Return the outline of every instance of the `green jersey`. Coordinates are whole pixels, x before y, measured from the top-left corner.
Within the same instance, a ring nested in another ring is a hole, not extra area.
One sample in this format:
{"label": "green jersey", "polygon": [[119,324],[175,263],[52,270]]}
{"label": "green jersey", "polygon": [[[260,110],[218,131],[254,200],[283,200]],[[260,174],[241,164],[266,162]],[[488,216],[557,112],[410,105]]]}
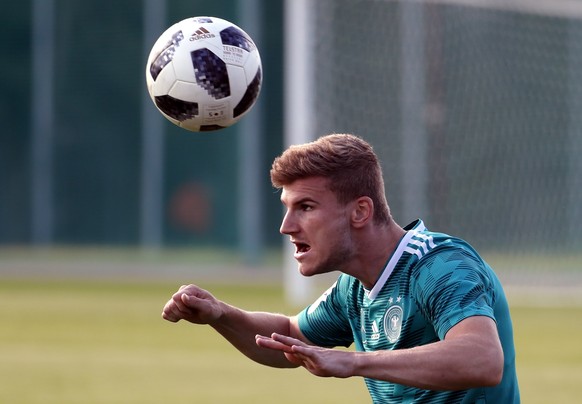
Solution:
{"label": "green jersey", "polygon": [[442,340],[450,329],[464,319],[473,316],[487,316],[495,320],[504,353],[504,370],[502,382],[494,387],[473,389],[461,391],[431,391],[373,379],[365,380],[373,401],[379,403],[516,403],[520,401],[515,365],[515,353],[512,327],[508,305],[501,285],[496,275],[472,247],[462,240],[440,233],[428,232],[422,221],[418,220],[405,227],[407,232],[400,242],[373,288],[369,291],[355,278],[344,274],[340,275],[336,283],[317,300],[299,314],[299,326],[304,335],[313,343],[323,347],[349,346],[354,342],[356,350],[367,352],[371,351],[404,349],[427,344]]}

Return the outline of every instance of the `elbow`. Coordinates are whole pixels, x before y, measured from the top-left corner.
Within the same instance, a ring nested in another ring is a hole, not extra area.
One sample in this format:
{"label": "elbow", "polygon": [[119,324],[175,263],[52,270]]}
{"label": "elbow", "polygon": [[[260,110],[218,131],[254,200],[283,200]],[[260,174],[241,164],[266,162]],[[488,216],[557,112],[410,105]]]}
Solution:
{"label": "elbow", "polygon": [[484,387],[493,387],[498,385],[501,381],[503,377],[503,367],[499,368],[501,369],[492,369],[492,370],[488,372],[488,374],[483,376],[480,384]]}
{"label": "elbow", "polygon": [[458,383],[453,386],[449,386],[448,389],[455,390],[460,390],[485,387],[494,387],[501,383],[503,376],[503,362],[500,367],[497,363],[493,364],[487,364],[481,363],[480,365],[472,364],[472,370],[465,372],[457,379]]}
{"label": "elbow", "polygon": [[447,388],[453,390],[460,390],[485,387],[494,387],[501,383],[503,376],[503,362],[500,367],[497,363],[486,364],[484,363],[470,365],[473,369],[466,371],[458,377],[456,384]]}
{"label": "elbow", "polygon": [[453,349],[461,353],[457,358],[458,362],[457,372],[460,389],[498,386],[503,378],[505,361],[503,348],[493,321],[489,319],[477,318],[470,318],[465,320],[448,333],[444,341],[451,341]]}
{"label": "elbow", "polygon": [[484,387],[493,387],[498,385],[502,381],[504,369],[504,357],[502,349],[490,353],[487,357],[486,361],[482,364],[479,380],[480,378],[480,385]]}
{"label": "elbow", "polygon": [[488,387],[492,387],[496,386],[502,382],[504,370],[503,361],[500,362],[502,363],[498,365],[491,369],[491,373],[487,380],[487,382],[486,386]]}
{"label": "elbow", "polygon": [[498,385],[502,381],[504,370],[504,355],[500,346],[499,349],[493,348],[483,349],[478,352],[474,352],[470,360],[465,359],[465,366],[460,366],[459,369],[463,369],[459,375],[459,380],[463,381],[454,389],[461,389],[485,387],[493,387]]}

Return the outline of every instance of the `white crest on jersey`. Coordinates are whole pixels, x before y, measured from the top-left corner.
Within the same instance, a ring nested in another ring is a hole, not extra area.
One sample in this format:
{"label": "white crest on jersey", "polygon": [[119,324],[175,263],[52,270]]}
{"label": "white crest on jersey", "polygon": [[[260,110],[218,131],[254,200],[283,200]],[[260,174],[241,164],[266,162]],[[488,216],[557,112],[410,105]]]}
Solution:
{"label": "white crest on jersey", "polygon": [[386,312],[384,319],[384,331],[390,343],[395,343],[398,339],[400,335],[402,326],[403,316],[403,310],[401,306],[397,305],[392,305]]}

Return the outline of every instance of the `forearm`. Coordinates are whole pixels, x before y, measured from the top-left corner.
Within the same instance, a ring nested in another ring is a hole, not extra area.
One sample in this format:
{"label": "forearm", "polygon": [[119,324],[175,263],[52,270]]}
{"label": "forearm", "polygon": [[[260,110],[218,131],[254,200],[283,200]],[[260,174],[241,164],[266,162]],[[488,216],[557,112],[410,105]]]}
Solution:
{"label": "forearm", "polygon": [[255,342],[256,334],[269,335],[274,332],[281,333],[285,335],[290,335],[290,318],[284,315],[264,312],[251,312],[242,310],[222,302],[222,316],[210,325],[244,355],[257,362],[264,365],[281,368],[290,367],[296,367],[287,360],[283,353],[259,347]]}
{"label": "forearm", "polygon": [[431,390],[460,390],[477,387],[492,386],[498,384],[502,376],[503,362],[503,357],[499,358],[499,351],[495,349],[490,349],[485,345],[480,345],[479,341],[463,340],[447,340],[409,349],[390,351],[380,351],[372,353],[356,353],[354,359],[353,375],[384,380],[400,384]]}

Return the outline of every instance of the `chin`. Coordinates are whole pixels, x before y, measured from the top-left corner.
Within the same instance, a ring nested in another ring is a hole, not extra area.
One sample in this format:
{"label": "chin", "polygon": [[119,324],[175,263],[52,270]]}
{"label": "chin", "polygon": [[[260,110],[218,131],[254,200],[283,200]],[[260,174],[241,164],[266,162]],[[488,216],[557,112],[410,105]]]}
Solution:
{"label": "chin", "polygon": [[304,267],[305,266],[300,265],[299,268],[299,272],[302,276],[309,277],[313,276],[315,274]]}
{"label": "chin", "polygon": [[311,267],[304,264],[299,263],[298,267],[298,271],[301,275],[306,277],[310,277],[318,273],[319,273],[316,269],[316,268]]}
{"label": "chin", "polygon": [[304,265],[299,264],[299,273],[303,276],[307,277],[311,277],[317,275],[328,273],[335,271],[335,269],[331,269],[327,267],[311,267]]}

